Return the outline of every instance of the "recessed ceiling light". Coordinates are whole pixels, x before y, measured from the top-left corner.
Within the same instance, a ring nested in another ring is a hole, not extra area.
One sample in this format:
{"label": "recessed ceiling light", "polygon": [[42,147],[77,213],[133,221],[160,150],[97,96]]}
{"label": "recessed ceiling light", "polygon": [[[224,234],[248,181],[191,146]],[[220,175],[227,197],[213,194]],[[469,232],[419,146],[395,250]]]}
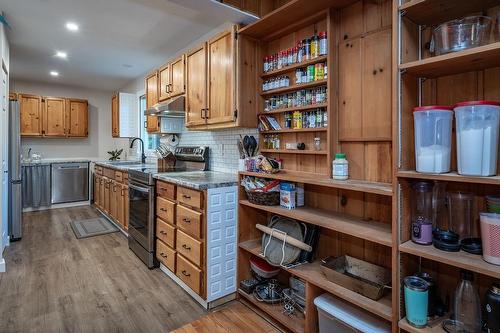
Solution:
{"label": "recessed ceiling light", "polygon": [[71,31],[75,32],[79,30],[79,26],[76,23],[72,22],[67,22],[66,24],[66,28],[70,31]]}
{"label": "recessed ceiling light", "polygon": [[57,51],[55,55],[55,56],[60,58],[65,59],[67,58],[67,53],[62,51]]}
{"label": "recessed ceiling light", "polygon": [[50,71],[50,75],[54,77],[60,76],[58,75],[60,74],[56,71]]}

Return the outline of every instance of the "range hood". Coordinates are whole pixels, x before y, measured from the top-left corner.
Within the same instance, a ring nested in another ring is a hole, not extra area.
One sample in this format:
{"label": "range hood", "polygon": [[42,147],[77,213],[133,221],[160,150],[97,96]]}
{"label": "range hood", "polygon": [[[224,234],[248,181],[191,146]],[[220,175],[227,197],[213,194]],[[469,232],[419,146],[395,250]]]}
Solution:
{"label": "range hood", "polygon": [[163,102],[155,104],[154,106],[144,111],[144,115],[154,115],[160,117],[181,118],[185,118],[185,96],[179,96],[174,98],[173,98]]}

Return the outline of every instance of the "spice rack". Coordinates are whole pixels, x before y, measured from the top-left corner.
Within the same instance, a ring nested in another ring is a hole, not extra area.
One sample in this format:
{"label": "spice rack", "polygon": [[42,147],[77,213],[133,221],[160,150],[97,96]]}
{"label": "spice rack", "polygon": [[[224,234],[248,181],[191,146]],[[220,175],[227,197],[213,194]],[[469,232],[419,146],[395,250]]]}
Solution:
{"label": "spice rack", "polygon": [[457,173],[455,129],[452,134],[452,172],[440,174],[426,174],[416,172],[413,121],[413,108],[420,105],[451,105],[468,100],[500,100],[500,69],[499,64],[500,46],[498,42],[457,52],[436,56],[432,56],[425,47],[430,38],[434,26],[449,20],[482,12],[491,15],[500,9],[498,1],[479,1],[473,2],[442,0],[429,0],[419,1],[414,0],[401,3],[393,8],[394,26],[398,34],[397,47],[393,49],[393,57],[397,64],[395,94],[398,98],[394,108],[394,131],[397,135],[394,150],[395,155],[394,166],[397,178],[395,189],[393,213],[397,227],[397,246],[394,247],[396,262],[399,267],[395,281],[399,282],[397,289],[399,326],[402,331],[416,333],[429,333],[444,332],[439,321],[431,327],[415,328],[406,322],[404,301],[401,282],[404,277],[422,271],[430,273],[436,281],[441,298],[452,300],[455,289],[459,282],[459,269],[466,269],[475,273],[474,285],[478,288],[482,303],[487,288],[500,278],[500,267],[485,262],[480,255],[473,255],[463,251],[455,252],[447,252],[436,249],[432,244],[428,246],[416,244],[410,240],[411,220],[410,216],[411,194],[411,185],[417,181],[425,181],[446,183],[447,191],[465,191],[474,194],[473,221],[474,227],[478,227],[479,219],[479,212],[486,210],[484,196],[499,194],[500,177],[478,177],[464,176]]}
{"label": "spice rack", "polygon": [[[260,60],[283,49],[288,49],[304,39],[326,30],[328,51],[326,55],[282,68],[258,74],[260,90],[264,81],[276,76],[289,75],[289,86],[261,92],[258,106],[259,117],[272,115],[281,128],[277,130],[260,131],[260,151],[263,155],[281,159],[283,169],[277,174],[264,174],[244,171],[239,173],[240,178],[252,176],[304,184],[305,206],[290,210],[277,206],[263,206],[250,203],[243,188],[239,189],[238,226],[238,282],[251,276],[249,259],[262,253],[262,232],[256,229],[256,224],[267,225],[270,216],[277,215],[320,227],[320,238],[313,262],[290,268],[282,268],[277,278],[284,284],[292,274],[306,283],[306,312],[304,316],[284,316],[279,305],[256,304],[251,295],[239,291],[240,299],[245,300],[263,311],[287,331],[312,333],[318,331],[318,314],[313,300],[325,292],[354,305],[380,319],[392,323],[393,332],[397,331],[397,292],[389,292],[377,302],[328,280],[321,270],[320,260],[326,257],[348,255],[388,269],[394,274],[394,238],[392,218],[393,196],[391,90],[392,81],[391,42],[391,0],[379,1],[326,0],[322,1],[292,0],[279,9],[255,23],[243,28],[238,32],[260,40]],[[326,87],[325,101],[309,105],[282,103],[270,108],[266,98],[318,87]],[[318,109],[325,110],[327,117],[326,126],[310,128],[285,128],[287,114],[296,112],[302,115]],[[295,70],[325,62],[327,66],[327,79],[299,84],[295,83]],[[345,151],[350,167],[350,178],[345,181],[331,179],[331,164],[334,154]],[[279,149],[267,149],[264,144],[265,135],[278,136],[280,143]],[[305,142],[306,150],[283,149],[288,142]],[[318,136],[322,145],[318,151],[313,150],[314,140]]]}

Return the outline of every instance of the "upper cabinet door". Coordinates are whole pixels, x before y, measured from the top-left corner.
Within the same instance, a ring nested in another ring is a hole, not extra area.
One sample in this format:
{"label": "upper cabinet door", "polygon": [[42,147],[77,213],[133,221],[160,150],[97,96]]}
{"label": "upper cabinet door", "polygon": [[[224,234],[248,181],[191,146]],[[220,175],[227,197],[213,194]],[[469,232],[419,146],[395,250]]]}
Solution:
{"label": "upper cabinet door", "polygon": [[69,114],[69,118],[68,135],[72,137],[84,137],[88,136],[88,104],[86,100],[68,99],[68,105],[69,111],[66,113]]}
{"label": "upper cabinet door", "polygon": [[159,99],[158,98],[158,72],[155,72],[147,77],[146,78],[145,86],[146,96],[146,108],[150,108],[154,105],[158,103]]}
{"label": "upper cabinet door", "polygon": [[184,94],[186,85],[185,80],[185,57],[183,54],[181,57],[173,61],[170,66],[171,68],[171,76],[169,94],[170,92],[170,97],[173,97]]}
{"label": "upper cabinet door", "polygon": [[114,137],[118,137],[120,136],[119,123],[119,103],[118,94],[114,94],[116,95],[113,95],[111,104],[112,106],[112,136]]}
{"label": "upper cabinet door", "polygon": [[[146,99],[146,108],[150,108],[154,105],[158,103],[158,72],[154,72],[154,73],[147,77],[145,81]],[[146,129],[148,133],[154,133],[159,131],[159,122],[157,116],[146,116]]]}
{"label": "upper cabinet door", "polygon": [[159,69],[159,75],[158,73],[159,79],[158,85],[159,97],[159,101],[163,101],[169,98],[170,98],[171,82],[171,68],[170,64],[168,64]]}
{"label": "upper cabinet door", "polygon": [[42,136],[42,123],[41,106],[42,104],[40,96],[29,95],[23,94],[19,94],[18,99],[20,103],[20,110],[21,132],[21,136]]}
{"label": "upper cabinet door", "polygon": [[235,115],[235,105],[234,101],[235,91],[235,54],[236,50],[235,45],[235,27],[208,41],[208,104],[206,116],[207,118],[207,124],[215,124],[234,121]]}
{"label": "upper cabinet door", "polygon": [[207,46],[204,42],[202,46],[187,54],[186,59],[186,83],[188,88],[186,92],[186,127],[199,125],[203,125],[206,123],[205,116],[205,110],[207,106]]}
{"label": "upper cabinet door", "polygon": [[66,136],[67,132],[65,125],[65,120],[66,116],[65,111],[65,99],[62,98],[46,97],[44,99],[44,114],[43,118],[44,122],[44,135],[49,136]]}

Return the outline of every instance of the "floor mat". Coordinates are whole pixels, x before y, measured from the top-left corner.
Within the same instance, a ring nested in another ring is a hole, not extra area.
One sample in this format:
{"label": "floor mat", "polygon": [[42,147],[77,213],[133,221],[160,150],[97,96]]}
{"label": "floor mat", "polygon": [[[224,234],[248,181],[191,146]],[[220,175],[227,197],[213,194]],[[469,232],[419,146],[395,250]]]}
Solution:
{"label": "floor mat", "polygon": [[94,218],[92,219],[70,221],[71,227],[77,239],[86,238],[106,234],[116,232],[120,230],[105,218]]}

